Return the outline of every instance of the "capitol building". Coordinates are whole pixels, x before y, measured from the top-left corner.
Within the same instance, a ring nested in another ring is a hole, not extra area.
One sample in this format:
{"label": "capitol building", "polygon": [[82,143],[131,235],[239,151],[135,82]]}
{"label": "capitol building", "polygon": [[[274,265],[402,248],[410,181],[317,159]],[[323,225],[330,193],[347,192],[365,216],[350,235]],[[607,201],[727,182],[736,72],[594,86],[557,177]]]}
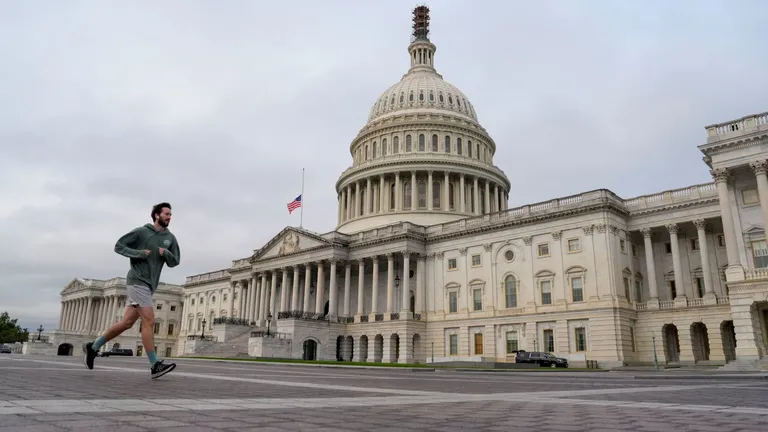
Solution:
{"label": "capitol building", "polygon": [[[475,105],[437,71],[436,46],[429,38],[429,9],[414,8],[408,71],[373,103],[367,122],[349,145],[350,164],[335,183],[338,204],[337,227],[323,234],[288,226],[251,253],[232,257],[232,266],[186,277],[183,286],[162,285],[155,297],[158,316],[155,326],[158,354],[271,357],[389,363],[514,362],[517,350],[543,351],[568,359],[571,367],[595,366],[605,368],[658,363],[723,365],[727,368],[757,368],[768,365],[768,254],[764,229],[768,221],[768,112],[707,126],[698,147],[714,181],[632,198],[621,198],[606,188],[509,209],[508,198],[513,187],[502,169],[493,163],[498,146],[480,123]],[[121,316],[125,303],[124,278],[105,281],[74,279],[62,292],[62,320],[50,339],[58,354],[79,354],[81,343],[94,338]],[[139,354],[143,349],[137,327],[111,342]]]}

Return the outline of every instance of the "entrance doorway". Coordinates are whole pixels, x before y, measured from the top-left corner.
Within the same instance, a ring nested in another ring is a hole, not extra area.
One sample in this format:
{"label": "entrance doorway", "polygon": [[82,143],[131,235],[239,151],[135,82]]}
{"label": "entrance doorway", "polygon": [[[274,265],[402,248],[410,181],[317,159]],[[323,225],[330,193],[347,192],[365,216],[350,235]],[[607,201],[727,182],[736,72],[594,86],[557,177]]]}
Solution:
{"label": "entrance doorway", "polygon": [[72,356],[73,354],[73,345],[72,345],[68,343],[60,344],[57,350],[57,355],[62,356]]}
{"label": "entrance doorway", "polygon": [[303,351],[302,360],[310,360],[312,361],[317,359],[317,342],[312,339],[306,339],[303,344]]}

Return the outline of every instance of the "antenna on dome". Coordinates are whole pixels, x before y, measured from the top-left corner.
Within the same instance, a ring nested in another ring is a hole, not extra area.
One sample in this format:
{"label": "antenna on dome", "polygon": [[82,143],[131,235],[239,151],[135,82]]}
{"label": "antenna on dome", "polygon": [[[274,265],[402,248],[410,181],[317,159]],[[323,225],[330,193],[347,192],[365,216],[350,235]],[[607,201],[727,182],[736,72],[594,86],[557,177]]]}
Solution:
{"label": "antenna on dome", "polygon": [[429,23],[430,19],[429,14],[429,8],[425,5],[414,7],[413,14],[413,30],[411,43],[412,41],[419,39],[429,40],[428,36],[429,34]]}

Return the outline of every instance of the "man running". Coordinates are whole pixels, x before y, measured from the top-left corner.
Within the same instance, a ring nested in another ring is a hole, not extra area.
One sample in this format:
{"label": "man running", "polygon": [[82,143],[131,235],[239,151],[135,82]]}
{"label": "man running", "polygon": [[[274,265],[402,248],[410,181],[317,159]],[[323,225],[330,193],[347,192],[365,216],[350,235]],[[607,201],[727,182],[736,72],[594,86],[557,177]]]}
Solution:
{"label": "man running", "polygon": [[163,266],[176,267],[180,262],[180,251],[176,238],[167,228],[171,219],[171,204],[164,202],[154,206],[150,214],[154,224],[146,224],[127,233],[118,240],[114,248],[115,252],[130,259],[130,269],[126,277],[127,306],[121,321],[114,324],[101,336],[85,345],[84,363],[89,369],[93,369],[95,358],[99,356],[98,352],[106,342],[113,339],[132,327],[138,318],[142,319],[141,337],[150,363],[151,378],[156,379],[173,370],[177,366],[173,363],[165,364],[156,357],[153,333],[155,321],[152,297],[158,285]]}

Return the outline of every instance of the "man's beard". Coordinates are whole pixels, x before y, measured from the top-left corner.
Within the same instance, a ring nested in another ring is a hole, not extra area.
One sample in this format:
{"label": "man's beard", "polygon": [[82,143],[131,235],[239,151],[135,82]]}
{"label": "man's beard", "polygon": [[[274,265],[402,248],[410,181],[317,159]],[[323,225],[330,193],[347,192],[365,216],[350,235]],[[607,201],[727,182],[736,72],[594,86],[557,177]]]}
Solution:
{"label": "man's beard", "polygon": [[169,221],[163,221],[162,219],[158,219],[158,224],[164,228],[168,227],[169,223]]}

